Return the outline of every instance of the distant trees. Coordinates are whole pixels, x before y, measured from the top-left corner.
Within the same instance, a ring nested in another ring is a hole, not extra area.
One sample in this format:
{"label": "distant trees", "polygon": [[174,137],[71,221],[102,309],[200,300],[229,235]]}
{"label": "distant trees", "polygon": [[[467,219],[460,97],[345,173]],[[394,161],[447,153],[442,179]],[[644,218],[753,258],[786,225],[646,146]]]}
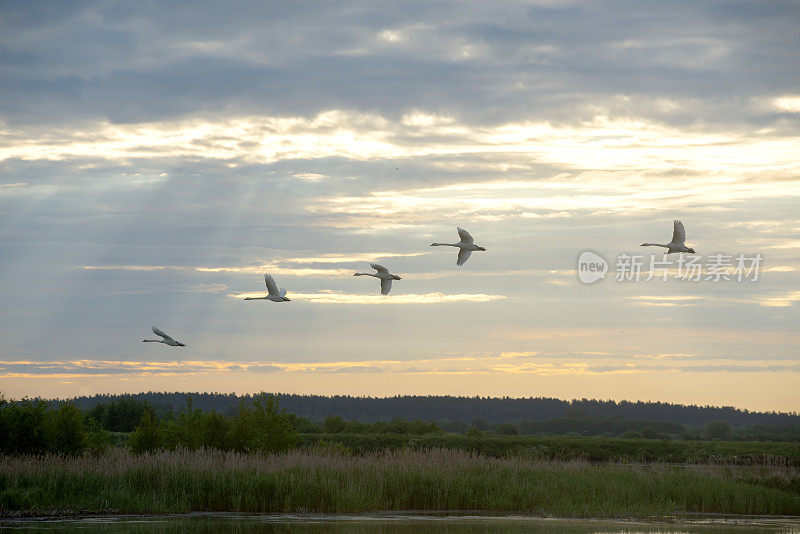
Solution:
{"label": "distant trees", "polygon": [[388,422],[377,421],[371,424],[357,421],[345,421],[339,416],[329,416],[325,418],[321,430],[324,433],[373,434],[392,434],[413,435],[440,434],[444,431],[433,422],[428,422],[417,419],[412,421],[403,420],[398,418]]}
{"label": "distant trees", "polygon": [[708,439],[726,441],[731,439],[732,433],[732,426],[726,421],[710,421],[705,424],[703,432],[704,436]]}
{"label": "distant trees", "polygon": [[[618,418],[622,421],[646,421],[652,423],[670,423],[701,428],[709,421],[724,420],[736,428],[759,425],[780,426],[800,426],[800,417],[797,413],[755,412],[728,407],[683,405],[658,402],[639,402],[584,399],[565,400],[549,398],[510,398],[431,396],[400,396],[384,398],[347,396],[294,395],[280,394],[281,407],[289,413],[320,423],[329,415],[339,415],[343,420],[369,423],[399,419],[410,421],[417,419],[466,423],[488,431],[492,425],[503,423],[516,424],[521,434],[529,433],[518,425],[523,421],[536,423],[557,419],[607,419]],[[177,412],[185,403],[186,393],[149,392],[132,395],[103,395],[73,399],[75,404],[84,410],[90,410],[99,404],[109,405],[122,399],[147,403],[161,419],[170,411]],[[253,396],[215,393],[191,393],[194,404],[205,412],[213,410],[228,417],[235,417],[240,401],[251,402]],[[666,432],[652,424],[653,429],[659,434],[676,432]],[[137,425],[141,414],[137,414],[133,420],[133,426]],[[130,427],[123,429],[113,431],[131,431]],[[108,424],[103,423],[104,428],[112,429]]]}
{"label": "distant trees", "polygon": [[145,412],[149,412],[155,416],[154,408],[147,402],[127,397],[123,397],[106,403],[101,403],[96,405],[89,411],[88,415],[95,420],[104,428],[109,431],[116,432],[131,432],[140,422]]}
{"label": "distant trees", "polygon": [[59,409],[52,414],[51,419],[52,432],[50,437],[53,441],[54,448],[59,452],[70,455],[76,455],[84,451],[88,445],[89,436],[84,424],[84,414],[73,404],[62,404]]}
{"label": "distant trees", "polygon": [[[537,421],[523,419],[498,423],[479,417],[471,417],[462,421],[446,420],[439,424],[431,420],[395,418],[373,421],[347,419],[339,413],[314,420],[284,411],[282,398],[264,393],[251,396],[220,396],[224,401],[237,400],[236,409],[214,408],[214,395],[203,394],[199,403],[194,396],[183,397],[183,404],[175,409],[165,404],[154,406],[137,396],[104,397],[87,412],[74,403],[24,399],[11,402],[0,395],[0,454],[101,454],[115,443],[119,445],[127,444],[136,452],[183,447],[270,453],[288,450],[303,442],[329,438],[313,434],[342,434],[335,440],[363,439],[372,443],[382,443],[394,440],[396,436],[413,437],[399,443],[434,442],[437,435],[447,432],[497,439],[498,435],[591,436],[634,438],[642,439],[772,441],[800,442],[800,425],[751,425],[736,427],[722,419],[708,421],[698,426],[666,421],[630,420],[620,416],[606,417],[595,413],[600,401],[580,400],[558,417]],[[426,400],[429,412],[435,412],[438,399],[446,405],[456,400],[504,402],[509,399],[460,399],[448,397],[420,397],[413,399]],[[344,406],[354,398],[331,397]]]}
{"label": "distant trees", "polygon": [[345,423],[343,419],[339,416],[334,416],[330,415],[325,418],[323,426],[323,433],[340,433],[344,431],[345,427]]}
{"label": "distant trees", "polygon": [[517,435],[518,433],[517,427],[515,425],[508,423],[503,423],[499,425],[494,430],[496,434],[507,435]]}
{"label": "distant trees", "polygon": [[52,453],[72,455],[79,454],[91,447],[97,448],[103,442],[107,440],[107,433],[101,429],[95,429],[90,433],[85,422],[85,415],[81,410],[71,403],[62,404],[54,410],[47,401],[38,400],[7,401],[0,396],[0,452],[8,454],[35,454]]}
{"label": "distant trees", "polygon": [[164,432],[155,418],[150,412],[145,412],[139,424],[135,429],[128,444],[133,453],[141,453],[158,450],[164,447]]}
{"label": "distant trees", "polygon": [[644,426],[640,431],[643,438],[648,439],[655,439],[659,437],[657,432],[650,426],[648,425],[649,426]]}
{"label": "distant trees", "polygon": [[139,424],[134,431],[130,440],[130,447],[133,452],[139,453],[182,447],[190,449],[207,448],[245,452],[274,453],[286,451],[297,446],[301,437],[291,424],[289,416],[279,408],[278,399],[272,395],[262,394],[253,397],[251,403],[240,402],[239,410],[236,416],[232,418],[225,417],[215,411],[205,412],[195,407],[191,398],[187,399],[186,405],[179,413],[177,419],[167,418],[159,422],[150,411],[145,411]]}

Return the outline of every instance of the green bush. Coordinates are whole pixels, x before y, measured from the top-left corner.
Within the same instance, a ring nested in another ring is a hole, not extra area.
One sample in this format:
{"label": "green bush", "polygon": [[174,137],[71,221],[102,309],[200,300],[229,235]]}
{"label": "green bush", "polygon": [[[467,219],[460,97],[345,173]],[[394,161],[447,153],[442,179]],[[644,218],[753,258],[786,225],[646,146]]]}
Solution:
{"label": "green bush", "polygon": [[731,438],[732,432],[732,426],[726,421],[708,421],[704,427],[703,434],[706,439],[727,441]]}
{"label": "green bush", "polygon": [[51,431],[49,435],[51,442],[50,450],[63,454],[76,455],[84,451],[88,445],[88,434],[84,426],[84,416],[80,409],[73,404],[69,403],[61,404],[59,409],[51,414]]}
{"label": "green bush", "polygon": [[150,412],[145,412],[139,424],[136,428],[131,436],[129,444],[131,451],[137,454],[141,454],[147,452],[154,452],[164,448],[164,436],[158,422]]}
{"label": "green bush", "polygon": [[4,442],[4,452],[9,453],[42,454],[48,451],[52,442],[49,438],[50,424],[49,403],[41,400],[32,400],[24,399],[20,401],[12,401],[7,403],[0,408],[0,416],[4,421],[3,425],[8,429]]}
{"label": "green bush", "polygon": [[97,420],[88,417],[86,420],[87,444],[87,449],[92,456],[99,456],[108,452],[113,445],[113,439],[112,434],[104,429]]}
{"label": "green bush", "polygon": [[324,421],[323,428],[323,433],[337,433],[345,431],[345,423],[343,419],[339,416],[327,416]]}
{"label": "green bush", "polygon": [[495,429],[495,433],[502,435],[517,435],[518,433],[517,427],[515,425],[508,423],[504,423],[499,425]]}

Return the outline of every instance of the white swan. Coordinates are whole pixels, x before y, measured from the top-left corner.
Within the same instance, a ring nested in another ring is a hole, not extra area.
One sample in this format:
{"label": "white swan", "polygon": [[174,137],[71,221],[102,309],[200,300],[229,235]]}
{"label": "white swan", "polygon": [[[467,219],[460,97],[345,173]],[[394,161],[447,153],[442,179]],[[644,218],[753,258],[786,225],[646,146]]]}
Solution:
{"label": "white swan", "polygon": [[674,220],[674,225],[672,241],[666,244],[644,243],[640,246],[654,246],[663,247],[668,249],[667,254],[672,253],[683,252],[695,254],[695,250],[685,245],[686,234],[683,223],[679,220]]}
{"label": "white swan", "polygon": [[459,243],[434,243],[430,246],[448,246],[459,247],[459,251],[456,266],[462,266],[467,261],[470,256],[472,251],[483,251],[487,250],[483,247],[475,245],[473,237],[465,230],[457,226],[457,229],[460,239]]}
{"label": "white swan", "polygon": [[279,290],[276,283],[271,275],[265,273],[264,277],[267,289],[268,289],[268,295],[261,297],[247,297],[243,300],[268,300],[276,302],[290,301],[291,299],[286,298],[286,290],[282,288]]}
{"label": "white swan", "polygon": [[159,329],[155,325],[152,328],[153,333],[163,338],[159,340],[153,339],[144,339],[143,342],[156,342],[163,343],[170,346],[176,346],[185,347],[186,345],[174,339]]}
{"label": "white swan", "polygon": [[370,263],[370,266],[378,272],[376,273],[355,273],[354,276],[372,276],[381,279],[381,294],[386,295],[390,292],[393,280],[401,280],[401,277],[389,273],[388,269],[376,263]]}

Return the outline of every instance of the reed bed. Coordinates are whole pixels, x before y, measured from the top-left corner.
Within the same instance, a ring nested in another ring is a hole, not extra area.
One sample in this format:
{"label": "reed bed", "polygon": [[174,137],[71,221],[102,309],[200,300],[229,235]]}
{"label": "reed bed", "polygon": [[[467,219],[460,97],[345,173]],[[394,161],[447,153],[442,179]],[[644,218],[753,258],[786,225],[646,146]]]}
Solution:
{"label": "reed bed", "polygon": [[792,469],[763,466],[733,469],[717,466],[640,466],[627,464],[537,460],[526,457],[495,458],[457,450],[400,450],[358,455],[302,450],[276,455],[260,455],[208,450],[182,450],[136,455],[120,448],[100,457],[0,456],[0,515],[78,514],[93,511],[154,514],[211,511],[262,513],[352,513],[395,510],[464,510],[508,512],[567,517],[628,518],[662,517],[686,512],[773,515],[800,515],[800,478]]}

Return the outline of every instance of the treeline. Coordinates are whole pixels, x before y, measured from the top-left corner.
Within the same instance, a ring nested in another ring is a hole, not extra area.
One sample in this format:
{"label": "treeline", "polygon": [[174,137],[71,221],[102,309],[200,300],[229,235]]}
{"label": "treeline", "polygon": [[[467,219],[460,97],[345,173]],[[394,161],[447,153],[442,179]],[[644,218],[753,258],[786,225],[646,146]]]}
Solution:
{"label": "treeline", "polygon": [[[446,432],[460,434],[485,432],[503,435],[539,435],[588,436],[657,439],[764,441],[800,442],[800,425],[779,426],[761,425],[751,425],[735,428],[726,421],[708,421],[702,426],[692,426],[671,422],[625,420],[619,417],[601,417],[589,415],[580,408],[570,408],[564,416],[543,421],[517,421],[513,423],[492,423],[476,417],[469,421],[431,421],[397,419],[369,423],[330,415],[317,422],[293,414],[287,413],[293,427],[300,433],[399,434],[421,435]],[[95,405],[87,414],[107,430],[114,432],[132,432],[146,412],[157,419],[173,420],[185,410],[186,396],[183,401],[185,407],[179,409],[177,415],[167,406],[155,407],[142,400],[137,400],[131,397],[120,397],[109,402]],[[235,419],[238,411],[223,415],[212,408],[209,412]],[[192,396],[193,409],[200,410]]]}
{"label": "treeline", "polygon": [[[470,422],[474,420],[483,420],[490,424],[529,422],[539,422],[567,417],[573,411],[597,418],[616,418],[625,421],[669,422],[702,428],[708,421],[726,421],[734,427],[753,425],[784,426],[800,425],[800,416],[795,412],[754,412],[727,407],[685,405],[656,402],[639,402],[582,399],[564,400],[552,398],[538,398],[423,396],[368,397],[279,394],[282,408],[297,416],[320,422],[329,415],[338,415],[344,419],[366,422],[421,419],[442,422]],[[130,395],[100,395],[70,399],[79,407],[90,411],[94,406],[125,398],[147,402],[159,414],[178,410],[184,404],[187,393],[149,392]],[[230,416],[235,415],[240,400],[250,401],[251,395],[208,393],[190,393],[196,406],[206,411],[212,410]]]}
{"label": "treeline", "polygon": [[[79,455],[83,453],[102,454],[114,445],[127,447],[135,453],[183,449],[194,450],[203,449],[270,454],[302,447],[347,454],[410,448],[439,448],[458,449],[496,457],[525,453],[544,459],[565,460],[580,458],[601,461],[616,460],[719,463],[786,463],[797,466],[800,459],[800,427],[791,428],[794,443],[740,442],[747,433],[767,432],[761,427],[734,428],[725,421],[709,421],[702,427],[686,427],[674,423],[638,422],[596,418],[578,411],[549,421],[493,424],[480,419],[467,423],[436,423],[419,419],[410,421],[399,419],[366,423],[331,415],[318,423],[280,409],[278,397],[261,393],[241,402],[232,416],[198,408],[191,397],[184,398],[184,404],[177,412],[167,411],[161,414],[146,402],[125,398],[98,405],[85,412],[72,403],[51,404],[41,400],[4,401],[0,396],[0,453]],[[550,430],[587,429],[593,432],[611,429],[619,434],[612,436],[608,432],[590,437],[571,430],[562,436],[547,435]],[[518,436],[521,430],[540,431],[538,435]]]}
{"label": "treeline", "polygon": [[276,453],[296,448],[301,438],[295,427],[297,418],[279,409],[278,399],[272,395],[263,394],[252,397],[249,402],[241,401],[236,414],[230,418],[213,410],[204,411],[194,406],[191,398],[185,399],[184,407],[175,414],[170,412],[159,418],[152,407],[144,402],[127,399],[96,406],[88,413],[72,403],[61,403],[57,405],[41,400],[8,401],[0,396],[0,454],[44,454],[77,455],[87,452],[98,455],[104,453],[115,443],[113,432],[125,433],[124,443],[135,453],[182,448],[193,450],[203,448],[230,451]]}
{"label": "treeline", "polygon": [[82,453],[87,450],[99,452],[111,445],[111,436],[96,420],[87,417],[85,413],[73,404],[62,404],[55,408],[45,401],[37,400],[7,401],[0,395],[0,452],[7,454],[39,454],[50,453],[72,455]]}
{"label": "treeline", "polygon": [[293,417],[280,410],[278,399],[273,395],[261,394],[253,397],[249,403],[240,402],[236,415],[228,417],[213,410],[205,411],[195,407],[190,397],[175,417],[156,418],[151,410],[144,410],[140,421],[130,436],[129,445],[132,452],[139,453],[184,448],[192,450],[201,449],[214,449],[227,451],[267,453],[285,452],[294,448],[300,443],[300,436],[293,424]]}

